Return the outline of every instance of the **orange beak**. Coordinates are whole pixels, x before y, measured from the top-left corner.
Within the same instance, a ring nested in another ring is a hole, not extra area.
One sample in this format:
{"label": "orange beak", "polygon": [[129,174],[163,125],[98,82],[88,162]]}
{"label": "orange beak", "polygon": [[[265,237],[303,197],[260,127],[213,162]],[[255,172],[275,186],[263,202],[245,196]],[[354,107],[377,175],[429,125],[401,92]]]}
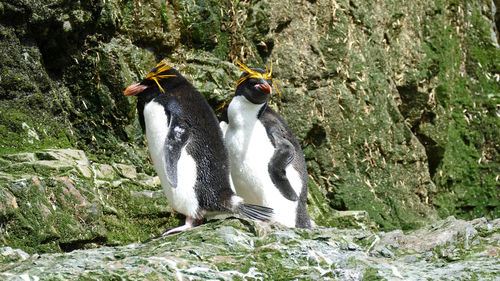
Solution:
{"label": "orange beak", "polygon": [[136,84],[130,85],[129,88],[128,86],[124,92],[124,95],[127,96],[131,96],[136,95],[141,92],[145,90],[149,86],[141,85],[138,83]]}
{"label": "orange beak", "polygon": [[259,90],[267,94],[271,94],[272,93],[272,89],[270,85],[266,83],[262,83],[260,84],[256,84],[254,87]]}

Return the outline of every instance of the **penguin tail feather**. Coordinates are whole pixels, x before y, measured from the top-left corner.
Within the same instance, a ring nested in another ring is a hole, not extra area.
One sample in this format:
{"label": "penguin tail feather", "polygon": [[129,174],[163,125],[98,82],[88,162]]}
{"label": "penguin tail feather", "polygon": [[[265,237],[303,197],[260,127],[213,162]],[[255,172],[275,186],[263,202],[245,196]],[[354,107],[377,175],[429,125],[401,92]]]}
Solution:
{"label": "penguin tail feather", "polygon": [[267,221],[271,220],[272,217],[274,212],[272,208],[270,208],[262,206],[250,204],[242,204],[238,206],[238,213],[253,220],[258,221]]}

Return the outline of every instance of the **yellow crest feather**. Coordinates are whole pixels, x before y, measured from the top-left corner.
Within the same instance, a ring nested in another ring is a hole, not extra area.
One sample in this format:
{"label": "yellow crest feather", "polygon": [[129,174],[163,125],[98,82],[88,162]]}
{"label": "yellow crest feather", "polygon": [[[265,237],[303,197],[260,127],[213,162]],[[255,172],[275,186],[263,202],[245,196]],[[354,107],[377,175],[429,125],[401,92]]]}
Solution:
{"label": "yellow crest feather", "polygon": [[158,80],[159,79],[170,77],[174,77],[177,75],[170,75],[160,74],[172,68],[172,66],[168,65],[166,61],[167,60],[161,60],[155,67],[156,70],[151,72],[146,75],[145,79],[151,80],[155,81],[162,93],[163,92],[164,94],[164,90],[161,86]]}
{"label": "yellow crest feather", "polygon": [[260,79],[271,80],[277,91],[279,96],[280,96],[280,92],[277,85],[275,81],[275,80],[277,80],[272,78],[272,61],[271,61],[269,70],[266,65],[266,73],[262,73],[255,71],[251,69],[247,66],[240,62],[237,62],[238,66],[239,69],[244,72],[248,73],[248,74],[240,78],[237,82],[236,87],[243,83],[246,79],[251,78]]}

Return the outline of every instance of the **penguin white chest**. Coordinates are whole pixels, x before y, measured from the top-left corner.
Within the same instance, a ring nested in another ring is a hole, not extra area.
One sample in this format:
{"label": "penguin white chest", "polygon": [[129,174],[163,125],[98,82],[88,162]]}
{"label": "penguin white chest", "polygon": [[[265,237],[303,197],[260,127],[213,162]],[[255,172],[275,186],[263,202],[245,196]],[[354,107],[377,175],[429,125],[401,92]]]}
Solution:
{"label": "penguin white chest", "polygon": [[252,132],[247,132],[244,130],[233,131],[229,129],[226,137],[231,163],[231,173],[237,193],[247,199],[248,203],[261,204],[265,197],[265,186],[273,185],[268,172],[268,164],[274,151],[274,148],[268,138],[264,127],[259,122],[254,124]]}
{"label": "penguin white chest", "polygon": [[263,198],[263,186],[272,183],[268,173],[268,163],[273,154],[274,148],[268,137],[265,129],[256,117],[260,106],[252,104],[238,96],[232,99],[232,101],[228,109],[229,124],[225,136],[231,162],[231,176],[237,193],[244,198],[246,202],[256,204],[262,204]]}
{"label": "penguin white chest", "polygon": [[143,113],[146,129],[146,137],[148,141],[148,146],[155,170],[159,177],[167,197],[168,202],[173,209],[187,216],[197,217],[198,211],[198,202],[194,188],[196,183],[197,173],[196,161],[187,153],[185,145],[182,149],[180,157],[177,163],[178,179],[178,186],[173,189],[167,178],[165,170],[165,143],[167,135],[169,131],[169,121],[163,106],[153,100],[145,105]]}

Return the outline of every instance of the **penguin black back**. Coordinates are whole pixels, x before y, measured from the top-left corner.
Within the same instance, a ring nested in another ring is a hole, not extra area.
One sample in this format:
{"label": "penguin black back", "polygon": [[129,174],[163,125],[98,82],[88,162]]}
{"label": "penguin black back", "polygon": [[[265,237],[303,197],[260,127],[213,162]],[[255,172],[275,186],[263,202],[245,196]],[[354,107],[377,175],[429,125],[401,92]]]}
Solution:
{"label": "penguin black back", "polygon": [[[198,171],[195,189],[201,209],[227,210],[223,203],[230,200],[231,192],[227,170],[229,166],[227,151],[223,143],[221,131],[217,129],[218,121],[208,103],[194,86],[174,68],[162,68],[161,64],[152,70],[139,84],[142,91],[138,97],[137,107],[139,115],[139,120],[144,133],[146,129],[144,111],[145,105],[153,100],[165,107],[165,113],[170,120],[173,113],[181,118],[184,126],[188,126],[191,137],[186,147],[187,152],[195,159]],[[208,185],[213,188],[207,190],[203,187]],[[153,79],[147,76],[158,77]]]}
{"label": "penguin black back", "polygon": [[288,125],[281,117],[281,116],[268,106],[259,112],[258,118],[262,123],[266,129],[268,136],[275,147],[278,146],[276,142],[280,142],[278,137],[272,137],[278,135],[285,139],[293,145],[294,156],[290,163],[297,171],[300,177],[302,184],[302,188],[300,193],[297,198],[299,203],[297,209],[296,226],[303,228],[311,228],[311,221],[306,209],[307,194],[308,188],[308,176],[305,159],[300,145]]}
{"label": "penguin black back", "polygon": [[234,194],[230,184],[228,155],[215,114],[207,102],[194,86],[177,71],[162,61],[139,83],[130,86],[125,90],[124,95],[138,95],[137,107],[141,126],[146,135],[152,160],[166,193],[169,203],[176,210],[186,215],[186,225],[171,230],[167,233],[182,231],[191,227],[193,223],[202,218],[207,211],[216,211],[239,213],[257,220],[267,220],[272,213],[272,209],[263,207],[244,204],[242,199]]}

